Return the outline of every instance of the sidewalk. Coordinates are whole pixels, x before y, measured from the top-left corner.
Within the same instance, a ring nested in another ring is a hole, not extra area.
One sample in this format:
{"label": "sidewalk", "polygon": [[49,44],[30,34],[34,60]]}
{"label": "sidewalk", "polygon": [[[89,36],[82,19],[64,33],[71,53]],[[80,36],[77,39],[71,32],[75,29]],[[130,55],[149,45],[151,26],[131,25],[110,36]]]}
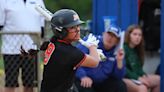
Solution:
{"label": "sidewalk", "polygon": [[153,53],[147,52],[145,54],[145,62],[143,68],[144,71],[149,74],[150,73],[155,73],[155,71],[160,62],[160,53],[156,52],[151,52]]}

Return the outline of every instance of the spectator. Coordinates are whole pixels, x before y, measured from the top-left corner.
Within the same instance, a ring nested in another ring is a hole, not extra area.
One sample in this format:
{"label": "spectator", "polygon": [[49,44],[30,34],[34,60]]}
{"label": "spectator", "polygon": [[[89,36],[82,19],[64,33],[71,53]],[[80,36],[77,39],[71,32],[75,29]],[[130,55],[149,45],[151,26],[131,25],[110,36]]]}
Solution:
{"label": "spectator", "polygon": [[126,69],[126,75],[124,80],[127,86],[128,92],[150,92],[148,91],[150,88],[151,92],[160,92],[160,76],[153,74],[147,74],[143,71],[143,67],[142,67],[144,63],[144,51],[143,40],[143,36],[142,29],[137,25],[132,25],[130,26],[129,26],[126,32],[125,41],[124,49],[125,51]]}
{"label": "spectator", "polygon": [[[4,61],[5,75],[5,92],[14,92],[17,87],[19,86],[18,81],[19,69],[23,70],[22,71],[21,78],[22,78],[22,82],[24,87],[23,91],[26,92],[33,92],[34,82],[37,76],[36,70],[36,66],[37,62],[34,62],[35,60],[27,58],[28,57],[25,58],[21,57],[20,51],[20,47],[21,45],[27,50],[32,47],[35,47],[32,38],[27,34],[6,34],[2,35],[2,47],[1,49]],[[18,32],[35,32],[39,34],[41,34],[41,29],[43,29],[44,25],[44,19],[40,14],[35,11],[35,4],[39,4],[44,7],[44,4],[42,0],[0,0],[0,25],[3,32],[13,32],[11,33]]]}
{"label": "spectator", "polygon": [[[123,61],[124,55],[124,51],[121,49],[118,50],[117,54],[113,54],[116,50],[117,45],[119,44],[120,36],[120,29],[115,27],[111,27],[108,31],[104,32],[102,36],[97,36],[97,37],[99,40],[98,49],[101,49],[106,57],[106,60],[100,62],[97,68],[91,68],[81,67],[77,69],[76,74],[77,81],[75,83],[80,92],[126,92],[126,86],[122,79],[124,76],[125,72],[124,59]],[[88,49],[83,46],[80,44],[78,44],[77,47],[81,50],[86,53],[88,53]],[[85,40],[88,38],[86,37],[83,39]]]}

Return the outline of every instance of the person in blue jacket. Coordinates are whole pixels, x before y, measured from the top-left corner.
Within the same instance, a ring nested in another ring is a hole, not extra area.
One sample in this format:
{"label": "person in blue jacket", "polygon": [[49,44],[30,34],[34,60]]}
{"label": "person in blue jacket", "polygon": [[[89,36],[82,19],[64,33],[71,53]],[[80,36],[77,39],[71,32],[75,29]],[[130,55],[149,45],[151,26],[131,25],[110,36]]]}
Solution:
{"label": "person in blue jacket", "polygon": [[[76,79],[77,79],[75,83],[80,92],[127,92],[126,86],[122,79],[124,77],[125,73],[125,68],[124,53],[123,49],[119,49],[118,46],[119,48],[120,34],[121,30],[117,27],[113,27],[113,26],[108,29],[108,30],[104,32],[102,36],[96,36],[99,40],[98,49],[101,49],[104,54],[106,57],[106,59],[100,62],[98,66],[98,67],[95,68],[79,67],[76,72]],[[77,47],[85,53],[89,53],[89,50],[81,44],[77,44]],[[88,38],[86,37],[85,36],[83,40],[85,40]]]}

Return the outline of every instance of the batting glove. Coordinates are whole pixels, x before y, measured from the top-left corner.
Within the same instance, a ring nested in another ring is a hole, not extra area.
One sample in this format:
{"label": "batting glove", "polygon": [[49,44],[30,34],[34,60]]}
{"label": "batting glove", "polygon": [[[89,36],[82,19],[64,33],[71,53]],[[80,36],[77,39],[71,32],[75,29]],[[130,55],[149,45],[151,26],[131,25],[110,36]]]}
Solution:
{"label": "batting glove", "polygon": [[106,57],[101,49],[97,49],[97,51],[99,55],[99,57],[101,61],[105,61],[106,59]]}
{"label": "batting glove", "polygon": [[91,34],[89,34],[88,39],[85,41],[84,42],[81,38],[79,41],[81,44],[88,48],[93,45],[98,46],[99,40],[95,39],[97,38]]}

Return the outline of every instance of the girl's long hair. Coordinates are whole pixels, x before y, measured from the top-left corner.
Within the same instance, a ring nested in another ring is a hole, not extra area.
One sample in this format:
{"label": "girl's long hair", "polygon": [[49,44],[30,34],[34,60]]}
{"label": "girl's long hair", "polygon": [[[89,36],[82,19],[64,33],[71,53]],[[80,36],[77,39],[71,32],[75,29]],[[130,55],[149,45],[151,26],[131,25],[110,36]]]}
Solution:
{"label": "girl's long hair", "polygon": [[[142,38],[140,44],[135,47],[136,51],[137,51],[137,55],[138,55],[141,61],[141,62],[143,66],[144,60],[144,45],[143,32],[142,33]],[[142,28],[138,25],[131,25],[127,28],[125,36],[125,43],[129,45],[130,41],[130,34],[136,29],[140,29],[142,32]]]}

